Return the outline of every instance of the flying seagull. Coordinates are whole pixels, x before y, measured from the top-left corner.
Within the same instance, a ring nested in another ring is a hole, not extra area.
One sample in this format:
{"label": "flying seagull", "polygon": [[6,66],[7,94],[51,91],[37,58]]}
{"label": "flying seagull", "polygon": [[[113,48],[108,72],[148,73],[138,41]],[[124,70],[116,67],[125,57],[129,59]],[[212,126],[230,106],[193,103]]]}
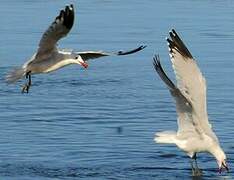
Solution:
{"label": "flying seagull", "polygon": [[155,69],[162,80],[166,85],[174,99],[176,104],[176,109],[178,117],[177,121],[178,125],[178,129],[177,132],[167,131],[156,133],[155,141],[158,143],[167,143],[176,144],[181,150],[185,151],[191,159],[192,172],[194,176],[198,176],[202,174],[202,171],[198,168],[196,159],[199,152],[207,152],[213,155],[217,162],[219,169],[220,174],[224,167],[228,172],[228,167],[226,161],[226,156],[222,148],[221,148],[217,137],[213,131],[208,119],[206,103],[206,82],[195,60],[187,48],[174,29],[169,33],[170,37],[167,39],[172,66],[176,75],[177,85],[174,84],[165,73],[160,63],[159,55],[155,55],[153,63]]}
{"label": "flying seagull", "polygon": [[22,93],[27,92],[28,94],[31,83],[31,75],[41,73],[48,73],[54,71],[67,65],[74,64],[78,64],[86,68],[88,67],[87,61],[90,59],[98,58],[100,57],[114,55],[126,55],[134,53],[139,51],[145,48],[147,46],[141,46],[135,49],[126,52],[122,51],[118,51],[117,53],[109,53],[101,51],[94,51],[78,52],[62,49],[57,49],[57,42],[62,38],[66,36],[70,31],[74,23],[74,9],[73,5],[64,7],[66,9],[61,10],[59,15],[55,19],[54,21],[44,33],[39,43],[39,47],[36,53],[32,56],[30,60],[26,62],[23,66],[13,69],[6,77],[6,82],[10,83],[14,83],[25,76],[27,80],[26,84],[22,87]]}

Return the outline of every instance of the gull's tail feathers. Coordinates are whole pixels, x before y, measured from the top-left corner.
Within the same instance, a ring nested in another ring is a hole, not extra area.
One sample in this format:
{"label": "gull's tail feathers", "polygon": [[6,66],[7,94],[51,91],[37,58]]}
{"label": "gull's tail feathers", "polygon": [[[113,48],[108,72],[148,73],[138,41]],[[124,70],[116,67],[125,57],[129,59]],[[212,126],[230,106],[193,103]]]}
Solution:
{"label": "gull's tail feathers", "polygon": [[12,84],[10,83],[14,83],[20,79],[25,76],[25,69],[21,67],[17,67],[15,68],[10,72],[7,74],[5,79],[7,83]]}
{"label": "gull's tail feathers", "polygon": [[158,143],[166,143],[175,144],[176,138],[176,132],[172,131],[165,131],[161,132],[154,134],[156,135],[154,139],[155,142]]}

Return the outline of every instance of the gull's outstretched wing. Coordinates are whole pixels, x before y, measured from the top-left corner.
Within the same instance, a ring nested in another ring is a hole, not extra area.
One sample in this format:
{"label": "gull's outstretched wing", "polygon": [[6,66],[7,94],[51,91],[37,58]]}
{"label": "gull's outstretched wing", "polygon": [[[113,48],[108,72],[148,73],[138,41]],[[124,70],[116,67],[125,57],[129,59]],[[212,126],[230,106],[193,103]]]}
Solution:
{"label": "gull's outstretched wing", "polygon": [[216,140],[218,139],[213,132],[210,125],[208,120],[206,100],[206,82],[196,62],[191,54],[187,48],[174,29],[169,33],[171,39],[167,38],[169,48],[169,52],[173,66],[174,71],[176,75],[177,85],[183,95],[188,99],[191,104],[193,110],[192,117],[193,123],[197,130],[201,132],[205,133],[211,136]]}
{"label": "gull's outstretched wing", "polygon": [[176,108],[178,117],[178,132],[188,133],[191,132],[197,132],[196,128],[194,127],[193,122],[191,118],[192,111],[192,107],[191,104],[187,99],[176,86],[168,77],[164,71],[162,67],[160,62],[159,55],[156,55],[154,58],[153,64],[156,71],[160,77],[167,86],[171,94],[175,100],[176,104]]}
{"label": "gull's outstretched wing", "polygon": [[52,51],[57,49],[56,47],[56,43],[63,37],[64,37],[68,34],[72,27],[74,22],[74,9],[73,5],[69,5],[71,6],[66,6],[64,10],[61,10],[59,15],[56,17],[54,21],[45,32],[42,37],[39,43],[39,47],[36,56],[36,60],[37,58],[41,59],[45,59],[42,57],[47,57]]}
{"label": "gull's outstretched wing", "polygon": [[147,47],[143,45],[139,47],[131,50],[125,51],[119,51],[116,53],[111,53],[100,51],[90,51],[80,52],[76,52],[77,54],[81,56],[84,61],[89,61],[87,60],[99,58],[105,56],[117,55],[119,56],[132,54],[142,50]]}

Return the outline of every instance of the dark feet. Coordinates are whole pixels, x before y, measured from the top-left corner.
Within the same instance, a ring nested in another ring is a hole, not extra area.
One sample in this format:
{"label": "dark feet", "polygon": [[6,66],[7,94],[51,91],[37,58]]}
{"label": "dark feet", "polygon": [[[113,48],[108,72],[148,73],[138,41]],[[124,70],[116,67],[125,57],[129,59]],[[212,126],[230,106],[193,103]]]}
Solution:
{"label": "dark feet", "polygon": [[192,168],[192,176],[202,176],[202,170],[198,168]]}
{"label": "dark feet", "polygon": [[22,88],[21,92],[24,93],[28,93],[31,85],[31,71],[30,71],[28,72],[27,72],[25,77],[27,77],[25,78],[29,80],[28,81]]}
{"label": "dark feet", "polygon": [[30,86],[27,82],[22,88],[21,93],[28,93],[29,91]]}
{"label": "dark feet", "polygon": [[[202,176],[202,170],[201,170],[198,168],[197,159],[196,153],[195,153],[191,160],[192,175],[193,176]],[[194,165],[195,163],[195,167]]]}

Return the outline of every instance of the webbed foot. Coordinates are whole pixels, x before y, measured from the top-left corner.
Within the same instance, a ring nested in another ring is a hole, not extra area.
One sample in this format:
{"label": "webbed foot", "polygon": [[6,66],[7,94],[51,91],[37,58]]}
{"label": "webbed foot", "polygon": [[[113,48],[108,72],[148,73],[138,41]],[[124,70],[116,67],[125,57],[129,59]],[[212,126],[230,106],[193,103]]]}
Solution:
{"label": "webbed foot", "polygon": [[195,177],[199,176],[202,176],[202,170],[198,168],[192,168],[192,176],[197,176]]}
{"label": "webbed foot", "polygon": [[30,85],[28,83],[24,85],[21,90],[21,93],[28,93],[30,88]]}

